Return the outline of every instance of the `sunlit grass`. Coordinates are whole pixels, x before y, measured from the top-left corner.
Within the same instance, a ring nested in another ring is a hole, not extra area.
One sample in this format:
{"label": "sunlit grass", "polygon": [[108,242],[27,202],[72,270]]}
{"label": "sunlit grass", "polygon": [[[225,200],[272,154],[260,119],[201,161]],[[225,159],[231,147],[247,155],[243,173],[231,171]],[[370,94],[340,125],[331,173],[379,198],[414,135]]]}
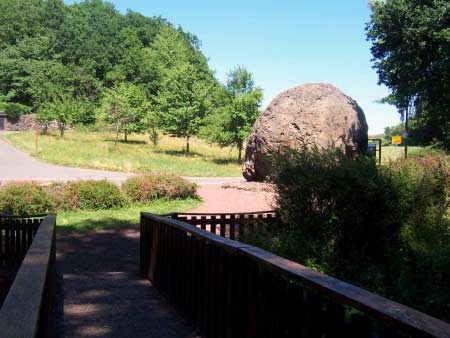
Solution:
{"label": "sunlit grass", "polygon": [[[387,163],[397,159],[404,158],[405,150],[404,146],[382,146],[382,153],[381,157],[382,159],[382,163]],[[433,149],[425,147],[413,146],[408,146],[408,156],[418,156],[435,151]]]}
{"label": "sunlit grass", "polygon": [[[159,172],[187,176],[241,176],[241,167],[237,160],[237,153],[236,149],[218,147],[194,138],[190,141],[190,155],[184,154],[185,140],[162,135],[158,145],[153,147],[147,135],[131,135],[128,143],[120,142],[114,147],[114,134],[105,132],[67,131],[62,139],[57,134],[39,135],[37,158],[49,163],[69,166],[127,172]],[[35,144],[35,136],[34,132],[6,134],[5,139],[29,154],[34,156]]]}
{"label": "sunlit grass", "polygon": [[87,230],[111,228],[120,227],[138,224],[141,210],[157,214],[161,214],[178,211],[188,211],[198,206],[201,202],[195,199],[186,199],[184,200],[157,200],[148,205],[140,206],[133,206],[121,209],[113,210],[83,211],[59,212],[57,215],[57,225],[59,231],[78,230]]}

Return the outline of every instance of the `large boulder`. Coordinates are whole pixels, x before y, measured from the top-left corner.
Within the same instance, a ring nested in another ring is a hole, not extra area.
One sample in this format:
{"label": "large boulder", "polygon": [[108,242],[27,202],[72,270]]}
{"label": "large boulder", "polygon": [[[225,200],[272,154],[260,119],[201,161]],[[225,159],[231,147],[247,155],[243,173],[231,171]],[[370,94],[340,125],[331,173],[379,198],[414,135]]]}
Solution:
{"label": "large boulder", "polygon": [[279,153],[288,148],[292,149],[309,148],[316,146],[320,148],[338,147],[349,153],[354,153],[366,150],[368,141],[368,129],[364,113],[355,101],[330,84],[315,83],[317,84],[305,84],[288,90],[277,96],[255,122],[248,140],[243,167],[243,176],[250,181],[265,181],[271,176],[271,167],[269,157],[274,153]]}

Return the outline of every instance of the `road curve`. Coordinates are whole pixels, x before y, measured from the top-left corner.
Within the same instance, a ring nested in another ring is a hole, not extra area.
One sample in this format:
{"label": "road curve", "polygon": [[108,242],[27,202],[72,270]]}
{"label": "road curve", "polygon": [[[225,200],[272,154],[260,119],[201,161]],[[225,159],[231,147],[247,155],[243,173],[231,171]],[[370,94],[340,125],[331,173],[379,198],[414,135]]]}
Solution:
{"label": "road curve", "polygon": [[[94,180],[107,180],[120,185],[124,181],[135,174],[129,173],[68,167],[44,163],[26,154],[3,140],[0,132],[0,185],[8,182],[29,180],[43,182],[60,182],[91,179]],[[190,181],[201,185],[210,184],[236,183],[244,181],[243,177],[184,177]]]}

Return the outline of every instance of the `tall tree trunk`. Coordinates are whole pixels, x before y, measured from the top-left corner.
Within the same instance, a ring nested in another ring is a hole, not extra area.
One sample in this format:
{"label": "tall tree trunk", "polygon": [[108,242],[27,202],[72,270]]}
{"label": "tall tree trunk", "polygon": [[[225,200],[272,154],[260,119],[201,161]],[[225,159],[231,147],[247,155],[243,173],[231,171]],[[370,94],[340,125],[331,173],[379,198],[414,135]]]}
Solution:
{"label": "tall tree trunk", "polygon": [[186,139],[186,153],[189,153],[190,149],[189,148],[189,142],[190,136],[187,136]]}
{"label": "tall tree trunk", "polygon": [[237,143],[238,151],[238,161],[240,162],[242,161],[242,157],[243,143],[242,141],[238,141]]}
{"label": "tall tree trunk", "polygon": [[125,142],[128,142],[128,136],[127,138],[128,134],[126,130],[124,133],[124,136]]}
{"label": "tall tree trunk", "polygon": [[59,123],[60,135],[62,137],[64,136],[65,124],[63,123]]}
{"label": "tall tree trunk", "polygon": [[115,147],[117,147],[117,145],[119,134],[119,126],[117,122],[116,125],[116,134],[115,143]]}

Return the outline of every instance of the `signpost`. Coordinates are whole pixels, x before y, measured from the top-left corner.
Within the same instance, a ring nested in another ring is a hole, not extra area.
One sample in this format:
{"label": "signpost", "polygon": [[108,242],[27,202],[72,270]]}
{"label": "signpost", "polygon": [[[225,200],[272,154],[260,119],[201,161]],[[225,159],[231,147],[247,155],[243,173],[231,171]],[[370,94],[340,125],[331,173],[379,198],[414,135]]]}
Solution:
{"label": "signpost", "polygon": [[378,152],[378,164],[381,165],[381,156],[382,140],[380,139],[368,139],[368,141],[374,141],[378,143],[378,148],[376,143],[369,143],[368,146],[367,152],[369,156],[373,156],[376,157],[376,152]]}
{"label": "signpost", "polygon": [[39,129],[39,124],[36,125],[35,136],[35,157],[37,157],[38,149],[38,140],[40,128]]}
{"label": "signpost", "polygon": [[396,135],[398,136],[392,136],[392,144],[397,145],[401,145],[402,143],[402,136]]}

